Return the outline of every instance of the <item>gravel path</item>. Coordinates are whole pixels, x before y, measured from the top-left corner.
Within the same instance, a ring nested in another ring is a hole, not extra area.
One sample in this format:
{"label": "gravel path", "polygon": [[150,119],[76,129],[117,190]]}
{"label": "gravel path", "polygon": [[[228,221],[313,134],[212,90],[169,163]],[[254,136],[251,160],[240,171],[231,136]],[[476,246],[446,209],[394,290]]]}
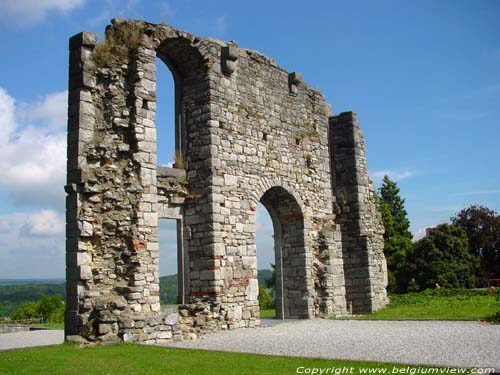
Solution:
{"label": "gravel path", "polygon": [[319,320],[290,321],[272,326],[250,329],[242,329],[216,333],[195,341],[176,343],[170,346],[177,347],[290,356],[356,360],[366,360],[410,364],[451,366],[460,367],[496,367],[497,372],[500,368],[500,325],[490,325],[477,322],[455,321],[387,321]]}
{"label": "gravel path", "polygon": [[[273,321],[273,326],[269,326],[269,321],[263,320],[264,327],[253,329],[241,329],[216,333],[194,341],[177,343],[170,345],[177,347],[290,356],[356,360],[365,360],[412,364],[464,367],[494,367],[500,370],[500,325],[490,325],[477,322],[451,321],[384,321],[326,320],[318,319],[295,321]],[[0,334],[0,350],[60,344],[64,341],[64,332],[60,330],[41,330],[35,331]]]}
{"label": "gravel path", "polygon": [[64,342],[64,330],[37,330],[35,331],[29,331],[10,333],[4,333],[0,334],[0,351],[3,350],[32,347],[40,346],[55,345],[60,344]]}

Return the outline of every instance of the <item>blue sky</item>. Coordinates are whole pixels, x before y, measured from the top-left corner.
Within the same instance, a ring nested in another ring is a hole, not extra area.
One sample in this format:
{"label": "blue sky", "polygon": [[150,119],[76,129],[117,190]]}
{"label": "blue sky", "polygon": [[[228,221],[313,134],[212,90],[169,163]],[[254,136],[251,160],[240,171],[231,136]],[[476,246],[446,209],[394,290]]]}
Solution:
{"label": "blue sky", "polygon": [[[463,207],[476,202],[500,212],[500,2],[495,0],[403,1],[221,1],[167,0],[163,1],[117,0],[1,0],[0,5],[0,146],[0,278],[64,277],[64,214],[65,134],[68,38],[81,31],[92,31],[101,35],[110,18],[138,18],[153,22],[164,22],[198,35],[237,41],[241,47],[254,49],[274,58],[285,69],[302,73],[306,83],[322,92],[336,113],[352,110],[358,113],[366,139],[369,172],[377,188],[384,173],[398,181],[415,236],[420,237],[426,228],[444,222]],[[164,103],[157,122],[163,124],[160,161],[167,164],[174,151],[168,136],[171,127],[171,75],[164,67],[159,72],[159,103]],[[272,260],[272,230],[264,208],[257,211],[259,267],[266,267]],[[167,246],[174,232],[172,222],[161,226],[161,274],[175,272],[175,250]]]}

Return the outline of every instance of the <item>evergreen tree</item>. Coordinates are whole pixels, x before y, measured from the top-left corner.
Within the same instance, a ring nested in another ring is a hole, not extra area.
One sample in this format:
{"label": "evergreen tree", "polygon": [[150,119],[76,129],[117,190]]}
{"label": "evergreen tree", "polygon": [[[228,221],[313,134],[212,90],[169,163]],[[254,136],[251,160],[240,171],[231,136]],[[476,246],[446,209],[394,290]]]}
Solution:
{"label": "evergreen tree", "polygon": [[272,272],[271,277],[270,277],[265,280],[266,282],[266,287],[271,289],[275,289],[276,285],[276,268],[275,264],[271,264]]}
{"label": "evergreen tree", "polygon": [[381,213],[383,222],[385,228],[384,241],[384,253],[386,257],[388,269],[388,278],[389,282],[388,289],[391,291],[406,291],[408,281],[407,272],[405,272],[405,261],[407,254],[412,250],[412,235],[409,229],[410,225],[404,205],[405,201],[400,195],[400,190],[397,186],[396,182],[390,180],[390,178],[386,175],[383,180],[383,184],[379,190],[378,208]]}
{"label": "evergreen tree", "polygon": [[414,249],[408,256],[407,261],[408,267],[407,271],[415,281],[420,290],[434,287],[437,282],[441,287],[453,288],[470,288],[474,286],[474,279],[476,270],[479,265],[477,257],[470,253],[468,249],[468,242],[466,234],[460,227],[451,224],[441,224],[434,228],[429,228],[426,236],[415,243]]}

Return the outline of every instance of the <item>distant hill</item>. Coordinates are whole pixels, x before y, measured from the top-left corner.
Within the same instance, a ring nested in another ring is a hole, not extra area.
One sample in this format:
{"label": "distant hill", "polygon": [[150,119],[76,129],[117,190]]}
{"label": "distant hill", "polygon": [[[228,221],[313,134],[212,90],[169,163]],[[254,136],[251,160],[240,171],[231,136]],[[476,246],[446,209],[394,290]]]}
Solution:
{"label": "distant hill", "polygon": [[[0,279],[0,317],[9,315],[23,304],[32,301],[36,301],[42,298],[46,295],[58,295],[65,300],[65,279]],[[177,304],[177,274],[160,277],[160,299],[162,303],[169,304]],[[270,278],[272,274],[272,270],[258,270],[258,276],[259,284],[267,287],[266,279]]]}
{"label": "distant hill", "polygon": [[160,302],[167,304],[177,304],[177,289],[178,285],[177,274],[165,276],[160,277]]}
{"label": "distant hill", "polygon": [[36,283],[34,284],[24,284],[4,285],[0,285],[0,316],[8,316],[23,304],[32,301],[36,301],[42,298],[46,295],[59,295],[63,300],[65,297],[65,283],[56,284],[52,283],[40,284],[42,283]]}
{"label": "distant hill", "polygon": [[43,279],[1,279],[0,277],[0,285],[12,285],[33,284],[58,284],[65,283],[65,278]]}

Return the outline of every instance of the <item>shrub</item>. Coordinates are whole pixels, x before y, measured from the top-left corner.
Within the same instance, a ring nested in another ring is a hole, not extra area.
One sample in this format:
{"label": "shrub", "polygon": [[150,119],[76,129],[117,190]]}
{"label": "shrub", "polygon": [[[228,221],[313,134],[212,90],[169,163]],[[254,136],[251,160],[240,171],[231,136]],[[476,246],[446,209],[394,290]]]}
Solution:
{"label": "shrub", "polygon": [[499,310],[488,319],[491,323],[496,324],[500,324],[500,310]]}
{"label": "shrub", "polygon": [[12,317],[13,320],[23,320],[33,318],[37,318],[41,317],[38,311],[39,303],[37,302],[27,302],[19,307],[18,309],[13,312]]}
{"label": "shrub", "polygon": [[260,309],[273,309],[275,306],[273,298],[270,295],[263,287],[259,285],[259,294],[258,298]]}
{"label": "shrub", "polygon": [[17,320],[21,320],[44,317],[43,318],[45,322],[56,323],[60,323],[64,321],[64,313],[65,307],[63,302],[59,296],[46,296],[36,302],[29,302],[24,304],[15,311],[12,315],[12,319]]}
{"label": "shrub", "polygon": [[96,46],[92,54],[92,58],[97,68],[102,68],[113,63],[121,64],[129,62],[129,58],[131,53],[135,52],[138,48],[142,39],[143,31],[137,24],[128,22],[115,25],[107,29],[106,32],[104,41]]}

